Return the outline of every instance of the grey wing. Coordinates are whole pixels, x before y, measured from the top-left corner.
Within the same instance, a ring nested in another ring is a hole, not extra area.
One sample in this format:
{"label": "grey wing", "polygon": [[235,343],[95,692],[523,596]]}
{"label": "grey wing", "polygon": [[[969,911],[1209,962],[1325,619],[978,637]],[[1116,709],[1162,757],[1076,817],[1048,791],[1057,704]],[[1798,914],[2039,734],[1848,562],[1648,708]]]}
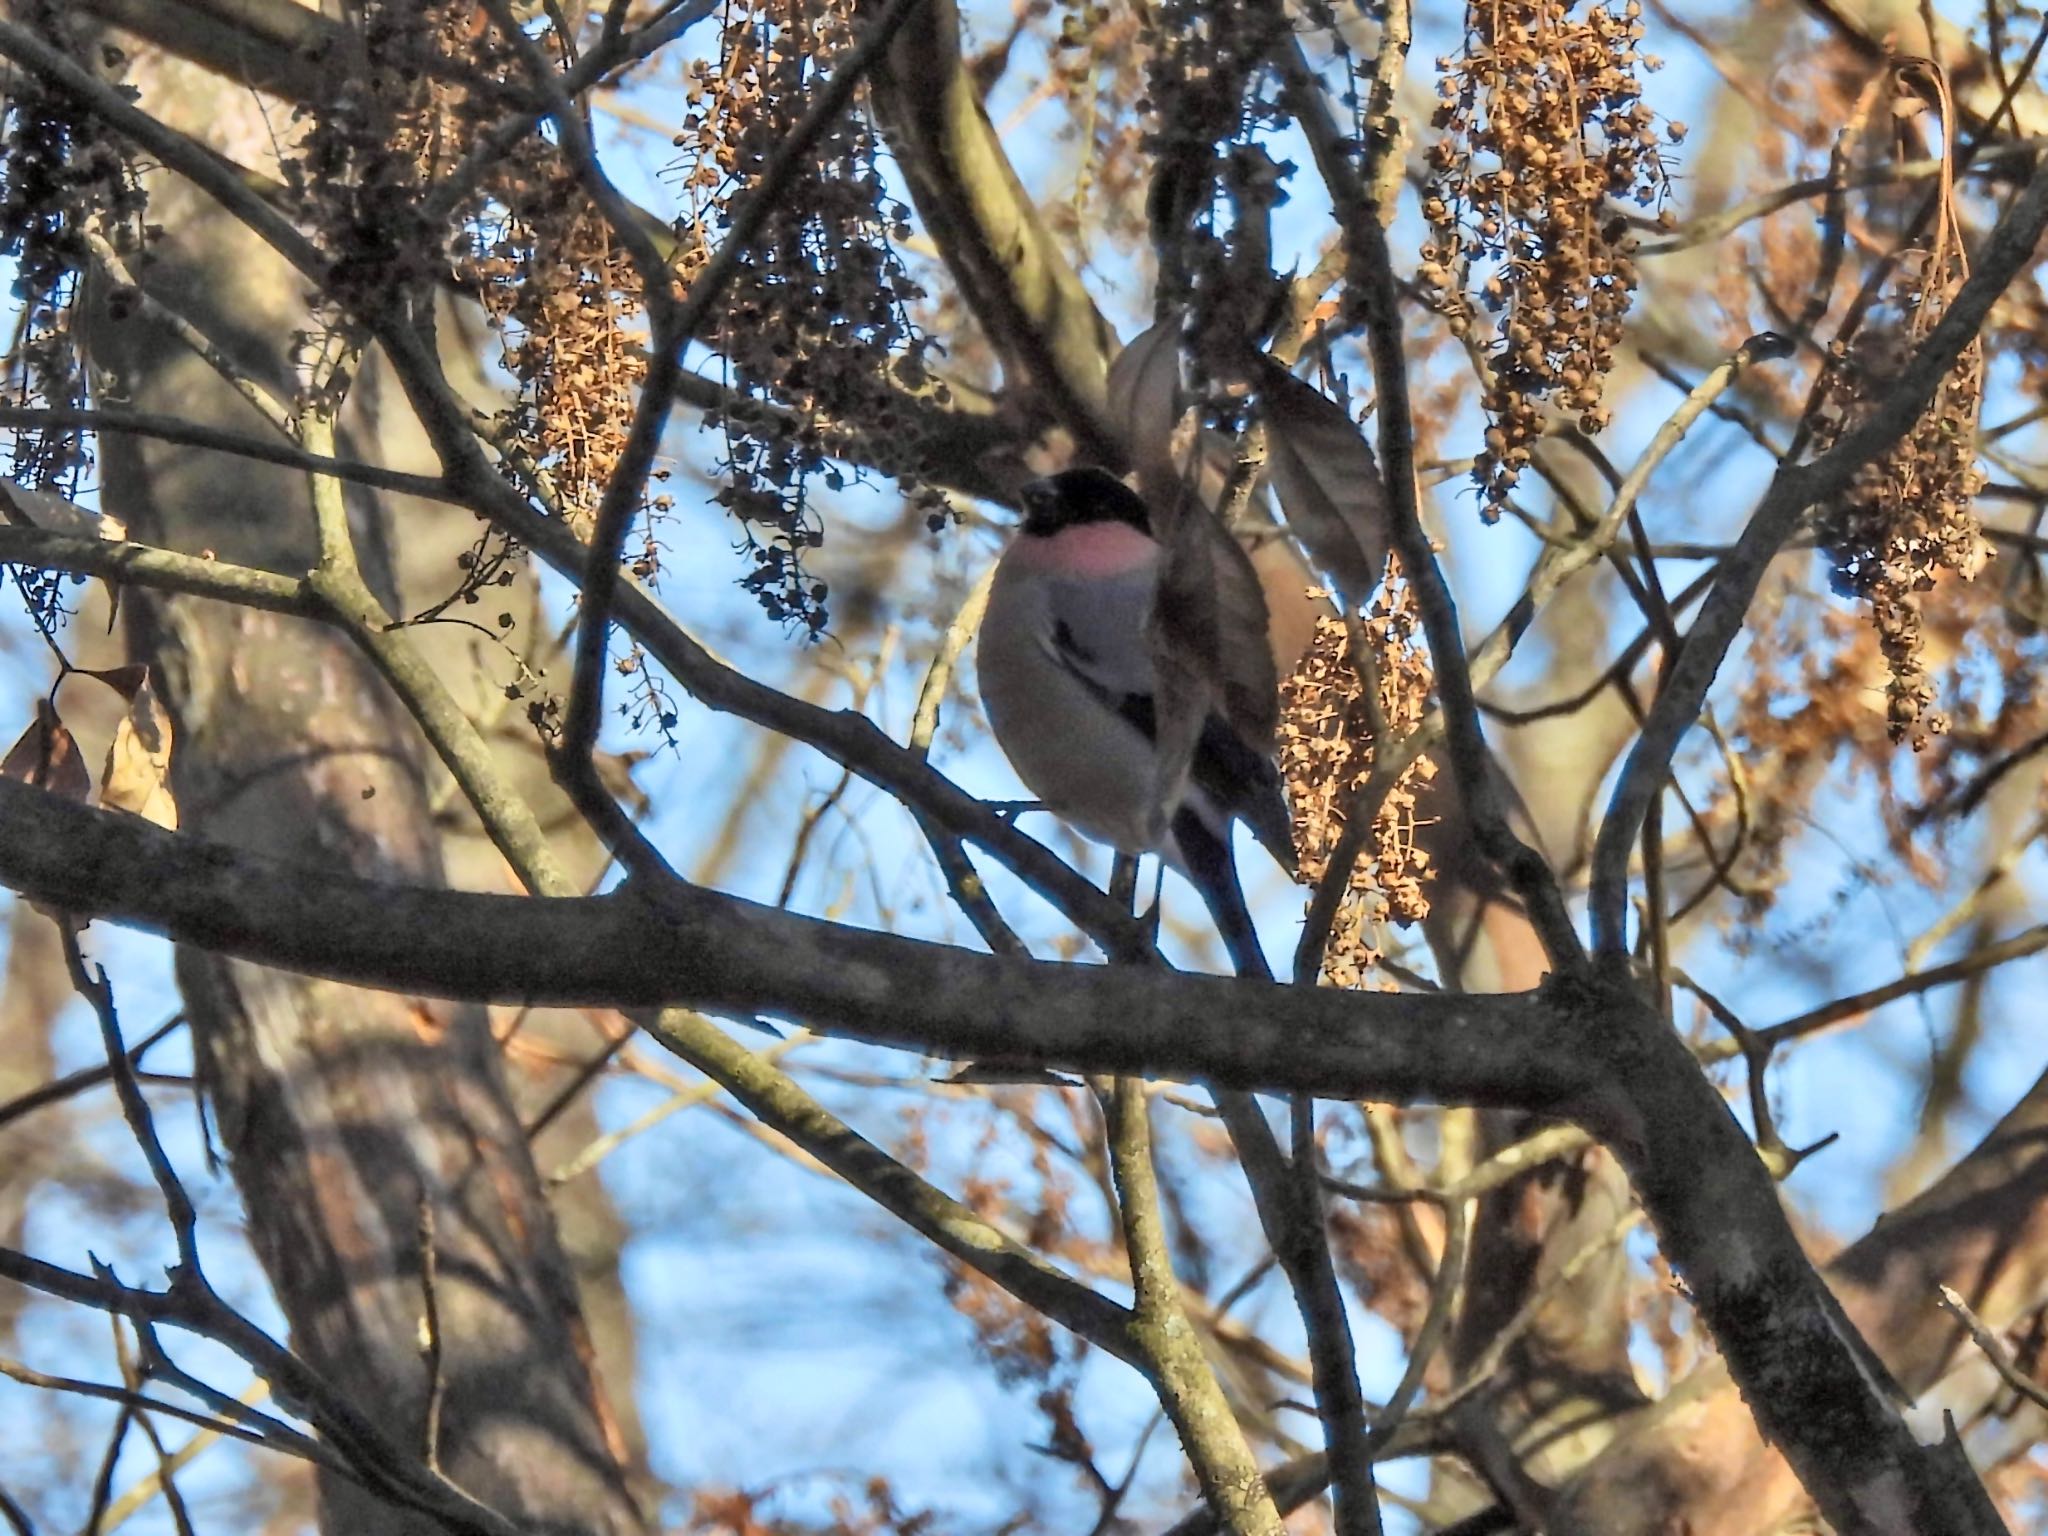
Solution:
{"label": "grey wing", "polygon": [[[1055,661],[1152,743],[1157,735],[1155,680],[1146,625],[1155,582],[1148,570],[1115,583],[1053,584],[1049,600],[1050,630],[1045,639]],[[1219,829],[1232,817],[1242,819],[1276,860],[1292,874],[1294,859],[1290,816],[1272,759],[1243,740],[1220,714],[1211,714],[1204,724],[1190,767],[1192,786],[1212,808]]]}
{"label": "grey wing", "polygon": [[1126,698],[1150,700],[1156,685],[1146,627],[1155,584],[1154,572],[1147,568],[1113,580],[1082,583],[1053,581],[1048,588],[1049,633],[1044,637],[1057,660],[1117,709]]}

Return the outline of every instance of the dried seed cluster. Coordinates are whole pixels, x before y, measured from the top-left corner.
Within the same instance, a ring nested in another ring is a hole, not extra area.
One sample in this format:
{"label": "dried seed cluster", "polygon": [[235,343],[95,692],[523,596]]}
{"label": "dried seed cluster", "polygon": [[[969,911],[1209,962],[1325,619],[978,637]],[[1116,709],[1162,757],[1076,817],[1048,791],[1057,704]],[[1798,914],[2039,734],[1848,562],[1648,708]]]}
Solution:
{"label": "dried seed cluster", "polygon": [[[1859,472],[1847,493],[1821,513],[1818,523],[1822,544],[1833,561],[1836,590],[1865,600],[1888,667],[1887,712],[1891,740],[1910,740],[1917,751],[1949,727],[1946,714],[1930,708],[1936,694],[1925,663],[1921,601],[1945,572],[1972,579],[1991,556],[1972,506],[1985,481],[1977,460],[1977,428],[1985,381],[1982,342],[1974,338],[1937,389],[1928,407],[1892,450]],[[1968,271],[1951,195],[1943,187],[1928,249],[1910,253],[1892,269],[1891,290],[1846,340],[1835,341],[1817,388],[1812,423],[1816,445],[1823,451],[1877,408],[1913,352],[1938,322]]]}
{"label": "dried seed cluster", "polygon": [[[351,72],[330,103],[308,117],[300,156],[286,168],[309,216],[337,257],[334,294],[340,325],[354,304],[432,303],[433,283],[448,272],[477,297],[502,341],[501,362],[518,383],[517,397],[492,427],[506,468],[559,517],[586,532],[622,451],[645,361],[629,327],[641,306],[640,279],[558,148],[536,129],[476,167],[468,163],[480,131],[508,120],[514,93],[525,100],[525,67],[474,0],[397,4],[386,1],[354,11],[353,45],[340,56]],[[489,527],[459,560],[455,590],[427,611],[428,618],[515,580],[520,550]],[[528,704],[529,719],[546,729],[559,706],[538,696]],[[435,207],[451,175],[475,177],[451,206]],[[648,673],[634,678],[629,711],[659,686]],[[635,573],[656,574],[652,528]],[[527,695],[535,679],[523,665],[507,696]],[[500,615],[497,631],[508,642],[512,618]],[[556,34],[543,33],[542,48],[560,47]]]}
{"label": "dried seed cluster", "polygon": [[1890,850],[1910,878],[1937,887],[1948,877],[1937,845],[1970,803],[1959,794],[2040,735],[2048,716],[2043,657],[2036,642],[1997,620],[1999,594],[1987,583],[1943,582],[1921,598],[1919,616],[1936,707],[1952,717],[1950,727],[1904,768],[1897,755],[1884,693],[1891,665],[1874,625],[1815,593],[1789,592],[1764,623],[1752,628],[1729,730],[1740,757],[1739,779],[1714,814],[1743,834],[1739,872],[1744,923],[1755,924],[1770,909],[1787,877],[1788,860],[1817,790],[1843,775],[1868,787]]}
{"label": "dried seed cluster", "polygon": [[[537,142],[517,152],[491,180],[490,242],[470,267],[493,327],[504,332],[503,363],[520,383],[516,403],[500,414],[497,437],[510,468],[579,534],[588,534],[628,438],[637,393],[645,373],[644,332],[632,327],[643,304],[641,276],[576,178],[553,151]],[[626,685],[615,708],[635,732],[654,726],[673,748],[678,711],[666,683],[636,640],[613,664]],[[452,599],[474,603],[486,586],[510,584],[523,549],[488,525],[462,558],[463,583]],[[659,491],[636,508],[638,543],[625,549],[625,562],[635,577],[654,582],[662,570],[661,524],[675,503]],[[546,734],[560,726],[560,699],[540,693],[527,701],[527,718]],[[531,679],[507,688],[526,695]],[[670,471],[658,467],[651,478],[665,482]]]}
{"label": "dried seed cluster", "polygon": [[[873,133],[859,114],[851,113],[819,138],[812,162],[789,183],[728,296],[716,333],[703,338],[723,355],[728,382],[743,401],[772,405],[773,410],[728,409],[723,415],[726,485],[717,498],[733,515],[755,565],[743,582],[772,616],[816,635],[827,624],[827,585],[805,573],[804,555],[822,543],[822,526],[809,495],[814,478],[837,490],[847,472],[831,461],[831,442],[850,433],[892,447],[886,458],[931,520],[943,522],[948,510],[940,494],[909,482],[922,457],[899,403],[905,392],[944,392],[928,375],[932,346],[907,313],[923,293],[907,276],[890,242],[908,234],[908,211],[886,194]],[[853,0],[756,0],[729,8],[718,61],[694,66],[687,90],[681,183],[693,210],[678,224],[680,275],[686,285],[712,257],[729,198],[750,186],[815,94],[819,61],[844,56],[853,35]]]}
{"label": "dried seed cluster", "polygon": [[[88,380],[79,344],[74,303],[89,260],[84,234],[93,227],[128,251],[142,248],[145,196],[118,140],[107,134],[68,95],[47,89],[32,73],[11,71],[0,116],[0,254],[16,266],[11,295],[19,310],[0,385],[0,401],[25,409],[77,409],[88,404]],[[8,474],[17,484],[75,496],[92,463],[86,435],[75,427],[23,426],[8,428]],[[118,48],[92,44],[89,27],[52,0],[16,5],[16,19],[71,54],[80,63],[116,75],[126,63]],[[33,620],[48,635],[70,612],[65,596],[76,578],[19,565],[10,572]],[[119,293],[108,296],[110,311],[123,301]]]}
{"label": "dried seed cluster", "polygon": [[1145,108],[1151,124],[1145,143],[1153,161],[1146,213],[1159,270],[1154,293],[1161,312],[1176,305],[1190,309],[1197,380],[1225,372],[1247,334],[1260,335],[1279,297],[1272,271],[1271,211],[1285,200],[1284,184],[1293,166],[1273,160],[1258,138],[1284,121],[1273,63],[1293,39],[1271,6],[1216,6],[1195,0],[1168,0],[1151,14]]}
{"label": "dried seed cluster", "polygon": [[[280,167],[305,219],[335,258],[329,302],[330,327],[347,328],[351,308],[431,301],[434,284],[451,269],[492,309],[495,276],[478,254],[489,242],[478,230],[491,215],[488,188],[474,185],[437,228],[426,217],[426,200],[464,156],[479,127],[502,112],[500,83],[515,66],[474,0],[436,0],[421,5],[380,1],[352,10],[350,31],[330,62],[346,74],[328,102],[294,112],[302,131]],[[424,615],[431,618],[457,603],[476,604],[486,586],[511,583],[514,549],[504,537],[486,528],[473,549],[459,558],[451,591]],[[521,446],[526,459],[546,450],[530,440]],[[318,341],[307,337],[301,353],[317,353]]]}
{"label": "dried seed cluster", "polygon": [[[77,408],[87,404],[87,380],[77,344],[73,310],[79,276],[89,265],[85,231],[96,227],[121,247],[140,249],[145,196],[115,137],[104,132],[68,95],[47,89],[31,72],[11,71],[0,119],[0,253],[16,267],[10,296],[20,308],[17,333],[6,356],[5,399],[19,408]],[[91,460],[78,428],[10,428],[9,474],[24,485],[71,495]],[[95,62],[111,74],[125,63],[119,49],[93,46],[65,22],[63,5],[42,0],[17,7],[18,19],[89,66]]]}
{"label": "dried seed cluster", "polygon": [[[437,275],[444,235],[425,221],[425,192],[456,162],[479,122],[494,113],[508,61],[472,0],[429,0],[425,3],[371,0],[352,10],[352,25],[330,63],[344,75],[330,99],[296,108],[293,119],[304,126],[295,152],[281,168],[307,219],[336,259],[328,296],[339,306],[390,304],[394,293],[411,292]],[[456,59],[464,61],[457,84]]]}
{"label": "dried seed cluster", "polygon": [[[1153,164],[1144,152],[1147,134],[1140,117],[1148,67],[1151,18],[1142,7],[1104,5],[1098,0],[1061,0],[1059,25],[1051,40],[1051,66],[1038,91],[1056,101],[1062,137],[1081,141],[1072,184],[1066,195],[1042,209],[1049,227],[1085,257],[1086,244],[1096,236],[1125,243],[1144,236],[1142,213]],[[1051,10],[1050,0],[1028,0],[1024,14]]]}
{"label": "dried seed cluster", "polygon": [[[508,157],[488,183],[493,207],[479,226],[478,246],[464,265],[504,342],[503,363],[521,385],[511,426],[527,445],[558,515],[586,535],[627,440],[635,398],[647,365],[634,330],[643,304],[640,275],[570,168],[550,146],[536,138]],[[659,570],[651,530],[632,564],[636,575],[651,579]]]}
{"label": "dried seed cluster", "polygon": [[[1378,725],[1395,740],[1414,728],[1426,710],[1434,675],[1420,643],[1421,620],[1405,583],[1388,582],[1359,626],[1376,664],[1378,723],[1351,655],[1351,629],[1337,617],[1321,618],[1307,655],[1282,686],[1280,761],[1294,820],[1294,835],[1302,879],[1312,887],[1320,882],[1341,839],[1355,794],[1370,776]],[[1429,856],[1416,843],[1418,794],[1436,770],[1425,757],[1409,768],[1382,803],[1369,842],[1357,862],[1326,948],[1325,975],[1337,987],[1361,987],[1382,952],[1376,938],[1388,922],[1416,922],[1428,913]]]}
{"label": "dried seed cluster", "polygon": [[1474,2],[1465,9],[1465,51],[1439,60],[1439,96],[1423,211],[1431,229],[1417,274],[1462,337],[1480,329],[1473,296],[1492,320],[1487,350],[1493,376],[1481,400],[1491,422],[1473,472],[1487,516],[1496,516],[1528,461],[1547,408],[1566,410],[1589,435],[1608,425],[1603,393],[1638,281],[1630,211],[1661,206],[1670,190],[1661,145],[1683,140],[1683,124],[1658,129],[1639,77],[1659,63],[1637,49],[1643,34],[1638,0],[1579,5],[1566,0],[1527,0],[1511,5]]}

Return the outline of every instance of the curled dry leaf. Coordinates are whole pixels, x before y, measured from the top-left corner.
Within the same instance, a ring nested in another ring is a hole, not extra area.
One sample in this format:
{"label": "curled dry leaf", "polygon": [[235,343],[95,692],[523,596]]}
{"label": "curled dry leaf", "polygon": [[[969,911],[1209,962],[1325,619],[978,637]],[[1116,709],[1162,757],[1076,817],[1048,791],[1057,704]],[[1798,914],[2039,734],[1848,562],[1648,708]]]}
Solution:
{"label": "curled dry leaf", "polygon": [[1120,351],[1110,367],[1107,383],[1109,421],[1118,431],[1145,500],[1156,509],[1176,500],[1181,478],[1175,440],[1182,414],[1179,348],[1184,315],[1175,310],[1136,337]]}
{"label": "curled dry leaf", "polygon": [[75,669],[79,674],[96,679],[115,691],[132,704],[139,690],[148,685],[149,669],[146,664],[139,663],[111,669]]}
{"label": "curled dry leaf", "polygon": [[129,697],[129,709],[117,725],[109,750],[102,781],[101,803],[104,807],[128,811],[171,831],[178,827],[178,814],[169,779],[173,733],[169,714],[155,694],[146,667],[128,667],[109,674],[96,674]]}
{"label": "curled dry leaf", "polygon": [[1269,751],[1278,721],[1277,673],[1267,639],[1268,611],[1258,572],[1212,508],[1231,467],[1227,441],[1202,431],[1183,405],[1179,353],[1185,315],[1175,310],[1133,339],[1111,365],[1108,383],[1110,417],[1121,436],[1156,535],[1166,550],[1148,630],[1156,681],[1154,805],[1162,809],[1178,800],[1206,719],[1220,713],[1244,738]]}
{"label": "curled dry leaf", "polygon": [[53,704],[48,699],[38,699],[36,719],[0,761],[0,776],[15,779],[82,803],[91,796],[92,783],[74,737],[63,724]]}
{"label": "curled dry leaf", "polygon": [[1343,408],[1271,360],[1261,357],[1257,377],[1268,444],[1268,471],[1287,523],[1351,609],[1362,609],[1383,578],[1391,538],[1388,493],[1371,448]]}

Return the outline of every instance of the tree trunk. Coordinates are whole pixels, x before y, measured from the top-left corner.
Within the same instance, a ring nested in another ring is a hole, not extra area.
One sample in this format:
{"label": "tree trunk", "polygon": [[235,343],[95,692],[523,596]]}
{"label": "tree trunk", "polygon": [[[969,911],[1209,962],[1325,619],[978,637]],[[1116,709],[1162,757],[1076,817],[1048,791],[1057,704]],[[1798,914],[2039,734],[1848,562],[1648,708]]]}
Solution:
{"label": "tree trunk", "polygon": [[[289,1318],[294,1347],[380,1422],[395,1441],[436,1459],[452,1480],[530,1530],[635,1534],[644,1526],[628,1490],[622,1441],[597,1389],[574,1285],[481,1009],[362,991],[186,951],[177,964],[211,1098],[259,1253]],[[443,883],[422,742],[377,678],[340,636],[306,622],[179,598],[146,601],[134,594],[127,608],[139,654],[156,666],[179,729],[173,783],[186,825],[202,837],[411,885]],[[109,439],[104,456],[105,499],[144,539],[293,574],[312,564],[312,520],[304,479],[288,471],[133,439]],[[277,342],[309,326],[300,283],[239,227],[181,183],[150,177],[151,217],[176,233],[154,247],[146,282],[254,375],[288,398],[294,385]],[[95,317],[95,363],[112,372],[105,396],[258,436],[266,429],[212,371],[144,318],[110,319]],[[330,1531],[426,1532],[432,1525],[331,1477],[322,1484],[322,1524]],[[234,88],[167,67],[166,114],[210,122],[233,114]],[[350,495],[368,579],[390,591],[373,498]],[[421,1343],[430,1274],[441,1366],[431,1373]]]}

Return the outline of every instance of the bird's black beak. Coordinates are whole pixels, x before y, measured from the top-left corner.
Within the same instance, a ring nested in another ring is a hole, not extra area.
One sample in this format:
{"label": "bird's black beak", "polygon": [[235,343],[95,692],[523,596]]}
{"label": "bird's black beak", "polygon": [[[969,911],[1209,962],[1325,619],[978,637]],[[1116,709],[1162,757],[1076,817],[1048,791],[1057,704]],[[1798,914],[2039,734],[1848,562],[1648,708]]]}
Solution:
{"label": "bird's black beak", "polygon": [[1023,486],[1019,494],[1020,504],[1024,514],[1022,526],[1025,533],[1043,536],[1056,532],[1061,525],[1059,509],[1061,496],[1058,486],[1052,478],[1039,478]]}

